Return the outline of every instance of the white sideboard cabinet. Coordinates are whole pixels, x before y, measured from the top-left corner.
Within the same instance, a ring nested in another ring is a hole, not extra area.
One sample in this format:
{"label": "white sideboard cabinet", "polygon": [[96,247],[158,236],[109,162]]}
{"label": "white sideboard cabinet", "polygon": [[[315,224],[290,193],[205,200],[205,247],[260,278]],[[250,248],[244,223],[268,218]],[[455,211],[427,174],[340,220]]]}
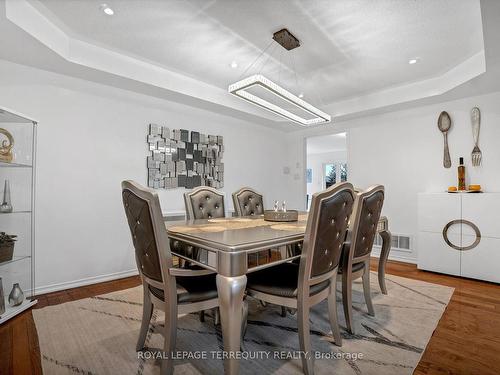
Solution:
{"label": "white sideboard cabinet", "polygon": [[420,193],[418,199],[418,268],[431,271],[500,283],[500,193]]}

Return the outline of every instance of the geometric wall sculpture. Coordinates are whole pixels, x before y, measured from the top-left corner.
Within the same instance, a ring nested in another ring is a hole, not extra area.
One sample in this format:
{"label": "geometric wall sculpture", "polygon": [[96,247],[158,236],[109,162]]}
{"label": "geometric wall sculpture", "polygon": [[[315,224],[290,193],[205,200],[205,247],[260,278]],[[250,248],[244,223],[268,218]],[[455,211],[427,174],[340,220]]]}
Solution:
{"label": "geometric wall sculpture", "polygon": [[224,146],[222,136],[206,135],[198,132],[181,129],[175,129],[171,130],[167,127],[154,124],[150,124],[147,139],[151,155],[147,157],[148,179],[148,186],[157,189],[171,189],[181,187],[189,189],[199,186],[209,186],[222,189],[224,177],[224,165],[222,161]]}

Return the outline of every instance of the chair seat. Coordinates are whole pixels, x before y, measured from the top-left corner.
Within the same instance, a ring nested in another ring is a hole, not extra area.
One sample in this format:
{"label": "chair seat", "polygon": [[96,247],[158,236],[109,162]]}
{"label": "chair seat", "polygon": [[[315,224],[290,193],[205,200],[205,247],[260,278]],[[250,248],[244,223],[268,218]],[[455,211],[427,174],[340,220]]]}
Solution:
{"label": "chair seat", "polygon": [[[285,263],[280,265],[268,268],[261,271],[254,272],[247,275],[247,289],[256,291],[276,296],[292,298],[297,297],[298,285],[299,265],[294,263]],[[310,287],[310,296],[314,295],[329,287],[331,281],[327,280],[325,281]]]}
{"label": "chair seat", "polygon": [[[216,282],[216,273],[212,274],[199,276],[177,276],[176,278],[177,286],[182,288],[178,289],[177,300],[179,304],[199,302],[212,299],[218,297]],[[153,295],[161,300],[164,300],[164,294],[163,290],[150,286],[148,287]]]}
{"label": "chair seat", "polygon": [[[363,269],[364,267],[364,262],[360,262],[358,263],[354,263],[352,266],[352,272],[354,273],[359,271]],[[339,264],[338,274],[342,274],[342,269],[340,265]]]}

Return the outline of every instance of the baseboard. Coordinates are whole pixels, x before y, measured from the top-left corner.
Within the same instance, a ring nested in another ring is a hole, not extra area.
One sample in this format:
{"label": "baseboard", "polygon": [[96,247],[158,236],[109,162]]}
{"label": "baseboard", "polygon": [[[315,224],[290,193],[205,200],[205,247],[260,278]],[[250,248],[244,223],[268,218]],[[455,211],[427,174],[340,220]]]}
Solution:
{"label": "baseboard", "polygon": [[[388,259],[391,260],[407,263],[413,264],[417,264],[418,260],[414,257],[404,254],[400,254],[391,252],[389,255]],[[377,258],[379,258],[380,254],[379,252],[373,251],[372,252],[371,256]]]}
{"label": "baseboard", "polygon": [[54,284],[49,285],[36,288],[36,295],[39,295],[58,291],[75,288],[88,285],[124,278],[132,276],[138,275],[138,269],[131,269],[133,270],[122,271],[110,274],[91,277],[77,280]]}

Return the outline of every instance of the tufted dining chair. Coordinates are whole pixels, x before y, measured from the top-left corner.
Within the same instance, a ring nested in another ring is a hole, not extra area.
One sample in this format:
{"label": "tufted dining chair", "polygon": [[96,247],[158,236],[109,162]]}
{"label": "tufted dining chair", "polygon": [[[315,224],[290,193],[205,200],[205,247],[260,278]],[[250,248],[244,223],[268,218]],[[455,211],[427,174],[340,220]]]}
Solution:
{"label": "tufted dining chair", "polygon": [[[239,217],[244,216],[255,216],[264,214],[264,210],[263,195],[249,187],[243,187],[232,194],[233,206],[235,211],[235,215]],[[285,318],[287,311],[285,306],[281,306],[281,316]],[[267,254],[260,251],[258,257],[267,257],[272,253],[268,250]],[[289,246],[289,251],[293,251],[297,247],[297,243]],[[267,305],[265,301],[261,301],[261,303],[264,307]]]}
{"label": "tufted dining chair", "polygon": [[[212,187],[204,186],[200,186],[188,192],[184,193],[184,197],[187,220],[223,218],[225,217],[225,207],[224,200],[225,194]],[[199,249],[192,246],[177,241],[173,241],[171,245],[175,248],[179,246],[184,247],[183,252],[190,257],[195,259],[198,257]],[[219,309],[215,309],[213,313],[214,315],[215,324],[218,325],[220,321]],[[181,263],[183,267],[192,267],[191,262],[183,260]],[[200,311],[200,321],[205,321],[205,311]]]}
{"label": "tufted dining chair", "polygon": [[219,191],[214,188],[205,186],[200,186],[189,192],[184,193],[184,197],[187,217],[188,220],[201,219],[224,218],[225,216],[224,193]]}
{"label": "tufted dining chair", "polygon": [[349,239],[345,242],[342,257],[341,266],[339,269],[338,276],[342,281],[342,298],[347,330],[354,334],[354,328],[352,318],[352,285],[353,281],[361,277],[363,282],[364,297],[366,302],[369,315],[375,316],[370,289],[370,257],[384,200],[384,186],[380,185],[375,185],[362,192],[357,195],[356,201],[349,231]]}
{"label": "tufted dining chair", "polygon": [[235,192],[232,194],[233,204],[236,216],[249,216],[262,215],[264,211],[263,195],[259,193],[253,189],[249,187],[244,187]]}
{"label": "tufted dining chair", "polygon": [[144,296],[142,320],[136,351],[143,349],[154,307],[165,312],[165,322],[161,332],[164,337],[164,344],[163,351],[166,355],[161,364],[161,374],[173,374],[173,361],[170,354],[175,350],[177,319],[178,314],[186,314],[214,308],[219,306],[215,274],[208,270],[193,270],[173,267],[172,257],[167,232],[163,218],[157,193],[153,190],[143,187],[132,181],[122,181],[122,197],[125,211],[132,237],[137,265],[142,282]]}
{"label": "tufted dining chair", "polygon": [[[334,185],[324,191],[313,195],[299,264],[290,262],[247,274],[247,291],[248,295],[261,300],[293,309],[297,309],[297,315],[300,350],[307,353],[311,352],[309,310],[313,306],[328,298],[329,317],[332,332],[336,345],[340,346],[342,341],[337,320],[336,293],[337,272],[340,262],[343,245],[346,237],[349,219],[354,206],[355,194],[350,183],[343,182]],[[314,374],[313,360],[312,356],[302,356],[302,363],[304,374]]]}

